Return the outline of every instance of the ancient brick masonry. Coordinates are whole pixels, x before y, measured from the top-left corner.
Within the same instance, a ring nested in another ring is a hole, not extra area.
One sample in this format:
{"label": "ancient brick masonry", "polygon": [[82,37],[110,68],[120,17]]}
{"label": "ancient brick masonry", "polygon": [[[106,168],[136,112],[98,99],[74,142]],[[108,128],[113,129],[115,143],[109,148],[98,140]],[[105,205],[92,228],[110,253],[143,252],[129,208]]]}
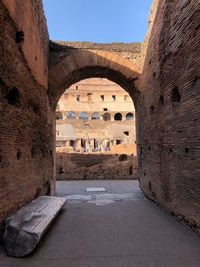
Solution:
{"label": "ancient brick masonry", "polygon": [[145,61],[143,73],[140,80],[140,86],[143,90],[144,96],[139,113],[139,118],[142,122],[139,126],[139,138],[138,143],[140,178],[140,185],[144,193],[151,199],[155,201],[177,217],[182,222],[188,224],[195,230],[199,230],[200,222],[200,122],[200,55],[199,51],[200,47],[200,2],[195,0],[187,1],[168,1],[159,1],[157,13],[153,26],[147,49],[147,53]]}
{"label": "ancient brick masonry", "polygon": [[48,34],[40,1],[23,1],[0,1],[0,223],[9,214],[13,212],[23,205],[41,194],[50,194],[51,190],[53,175],[53,154],[52,150],[53,136],[52,126],[48,109],[47,87],[48,69],[47,63],[48,59]]}
{"label": "ancient brick masonry", "polygon": [[8,215],[40,194],[50,194],[54,184],[54,168],[55,132],[53,116],[57,102],[65,89],[74,83],[86,78],[97,77],[107,78],[117,83],[129,93],[134,100],[137,114],[137,138],[139,157],[140,185],[144,193],[177,217],[181,221],[188,224],[196,231],[200,231],[200,129],[199,115],[200,111],[200,56],[199,52],[200,38],[200,2],[196,0],[155,0],[155,8],[152,13],[153,18],[150,24],[150,31],[146,40],[141,47],[141,55],[146,61],[141,61],[137,51],[136,59],[128,59],[123,51],[105,51],[105,47],[96,49],[76,48],[66,50],[66,45],[59,45],[48,48],[48,33],[43,13],[41,0],[32,1],[0,0],[0,153],[0,223]]}

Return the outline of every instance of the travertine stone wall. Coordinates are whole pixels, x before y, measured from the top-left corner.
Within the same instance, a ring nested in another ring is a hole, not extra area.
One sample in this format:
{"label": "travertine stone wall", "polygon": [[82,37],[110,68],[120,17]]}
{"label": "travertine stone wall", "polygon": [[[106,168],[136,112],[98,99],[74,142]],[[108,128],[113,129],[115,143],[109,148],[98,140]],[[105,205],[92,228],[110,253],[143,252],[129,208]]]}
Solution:
{"label": "travertine stone wall", "polygon": [[181,221],[190,225],[194,230],[199,230],[200,222],[200,125],[199,117],[200,113],[200,55],[199,51],[200,45],[200,2],[195,0],[185,1],[171,0],[173,1],[161,0],[158,5],[157,14],[154,22],[147,49],[143,73],[140,79],[140,87],[144,93],[144,97],[139,112],[139,118],[142,123],[139,124],[139,137],[138,144],[140,179],[140,186],[144,193],[151,199],[155,201],[177,217]]}
{"label": "travertine stone wall", "polygon": [[[0,224],[6,216],[31,200],[41,194],[51,193],[51,183],[53,176],[52,146],[53,142],[53,133],[48,104],[47,92],[48,72],[48,34],[42,8],[41,1],[31,1],[21,0],[19,1],[4,1],[6,5],[0,0]],[[16,33],[20,31],[24,31],[24,40],[18,43],[16,41]]]}
{"label": "travertine stone wall", "polygon": [[[69,152],[70,151],[81,153],[115,153],[115,147],[117,142],[124,144],[131,144],[134,148],[136,139],[135,134],[135,112],[133,102],[129,94],[118,85],[106,79],[96,78],[88,79],[76,83],[66,90],[59,100],[56,111],[56,143],[57,149],[64,148]],[[126,153],[128,149],[125,147],[121,147],[121,153]],[[129,153],[131,154],[134,152],[130,150]]]}

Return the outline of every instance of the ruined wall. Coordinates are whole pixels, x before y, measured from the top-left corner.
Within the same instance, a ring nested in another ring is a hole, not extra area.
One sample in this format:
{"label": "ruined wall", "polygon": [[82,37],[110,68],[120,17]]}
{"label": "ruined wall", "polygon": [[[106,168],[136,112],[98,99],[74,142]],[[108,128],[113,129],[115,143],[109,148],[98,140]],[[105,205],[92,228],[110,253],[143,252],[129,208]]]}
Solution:
{"label": "ruined wall", "polygon": [[59,180],[113,180],[134,179],[138,179],[137,159],[134,155],[118,154],[114,155],[104,154],[78,154],[57,152],[56,159],[56,179]]}
{"label": "ruined wall", "polygon": [[[83,112],[81,111],[94,112],[103,112],[105,108],[107,112],[114,111],[118,112],[127,111],[134,112],[134,105],[132,100],[128,93],[118,85],[106,79],[100,78],[93,78],[91,79],[86,79],[74,84],[70,88],[66,88],[66,90],[59,100],[57,110],[64,111],[78,111]],[[77,101],[77,95],[81,98]],[[111,97],[115,94],[115,100]],[[101,97],[103,94],[103,100]]]}
{"label": "ruined wall", "polygon": [[79,42],[53,41],[55,42],[50,42],[50,51],[51,51],[50,55],[51,61],[50,59],[50,64],[54,64],[58,61],[63,57],[65,53],[69,55],[78,51],[106,51],[114,53],[121,56],[121,57],[129,60],[136,65],[137,65],[138,69],[141,69],[143,61],[144,56],[143,55],[143,43],[105,43],[83,42]]}
{"label": "ruined wall", "polygon": [[[49,96],[53,99],[60,96],[63,89],[62,78],[66,76],[65,64],[71,63],[74,72],[68,78],[68,85],[72,81],[79,81],[74,77],[80,74],[79,79],[94,77],[98,75],[110,78],[124,87],[137,99],[138,143],[140,178],[140,185],[144,193],[150,198],[178,217],[181,221],[191,225],[197,231],[200,226],[199,210],[200,206],[200,125],[199,121],[200,105],[200,57],[199,50],[200,36],[199,32],[200,18],[200,2],[196,0],[155,0],[155,9],[158,5],[157,14],[150,34],[143,46],[133,44],[131,53],[126,46],[115,44],[104,47],[93,44],[80,44],[80,48],[68,43],[61,46],[51,43],[51,61],[49,66],[51,71]],[[52,118],[46,93],[48,80],[48,34],[42,8],[41,0],[30,1],[24,0],[0,0],[0,200],[0,223],[8,215],[38,195],[50,193],[54,171],[53,167],[54,129]],[[138,78],[141,69],[142,55],[146,55],[142,77]],[[73,54],[75,49],[79,57],[71,57],[71,61],[67,61],[67,54]],[[111,53],[103,52],[107,50],[120,53],[121,59]],[[136,80],[137,86],[142,92],[141,96],[134,86]],[[84,69],[84,74],[76,72],[76,68]],[[99,68],[95,69],[95,62],[101,62]],[[129,59],[137,66],[128,63],[123,59]],[[94,51],[98,49],[102,50],[101,56]],[[78,67],[73,59],[81,60]],[[54,68],[54,64],[59,63],[63,56],[63,61]],[[108,69],[109,63],[113,67],[109,73]],[[90,51],[82,54],[81,49]],[[91,68],[87,72],[87,63]],[[81,59],[85,60],[83,65]]]}
{"label": "ruined wall", "polygon": [[174,215],[182,222],[188,224],[195,230],[200,231],[200,157],[200,55],[199,51],[200,37],[200,2],[195,0],[178,1],[176,0],[169,1],[159,0],[157,14],[154,22],[148,45],[147,54],[145,60],[143,73],[140,82],[140,87],[143,91],[144,97],[140,103],[139,118],[142,122],[139,126],[139,138],[138,143],[140,178],[140,185],[144,193],[151,199],[158,203]]}
{"label": "ruined wall", "polygon": [[0,201],[0,224],[5,217],[40,194],[50,193],[51,189],[50,180],[53,175],[53,155],[52,151],[53,137],[52,126],[48,109],[47,86],[48,68],[47,64],[48,58],[48,34],[45,20],[43,16],[42,1],[25,1],[27,0],[13,1],[0,1]]}

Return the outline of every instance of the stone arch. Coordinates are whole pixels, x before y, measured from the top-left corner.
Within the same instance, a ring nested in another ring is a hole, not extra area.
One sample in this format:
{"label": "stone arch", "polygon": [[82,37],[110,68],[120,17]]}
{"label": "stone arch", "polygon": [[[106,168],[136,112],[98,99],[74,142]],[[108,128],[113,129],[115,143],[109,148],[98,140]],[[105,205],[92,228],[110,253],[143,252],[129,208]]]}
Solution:
{"label": "stone arch", "polygon": [[66,114],[67,119],[76,119],[76,113],[72,111],[68,112]]}
{"label": "stone arch", "polygon": [[117,121],[122,121],[122,114],[118,112],[118,114],[117,112],[114,116],[114,120]]}
{"label": "stone arch", "polygon": [[135,81],[139,79],[140,73],[139,67],[138,67],[129,60],[121,56],[114,52],[107,51],[93,50],[86,50],[74,48],[73,49],[67,46],[58,44],[54,44],[50,52],[49,84],[48,93],[50,103],[54,111],[59,99],[66,89],[70,87],[73,84],[81,80],[89,78],[106,78],[118,84],[129,93],[133,100],[137,110],[137,104],[140,93],[136,86]]}
{"label": "stone arch", "polygon": [[111,116],[110,113],[107,112],[103,114],[103,120],[106,121],[110,121],[111,120]]}
{"label": "stone arch", "polygon": [[126,120],[133,120],[134,118],[134,114],[130,112],[126,114]]}
{"label": "stone arch", "polygon": [[94,120],[100,120],[101,117],[99,112],[94,112],[93,114],[92,112],[91,119]]}
{"label": "stone arch", "polygon": [[87,112],[80,112],[79,117],[80,120],[87,121],[89,120],[89,116]]}

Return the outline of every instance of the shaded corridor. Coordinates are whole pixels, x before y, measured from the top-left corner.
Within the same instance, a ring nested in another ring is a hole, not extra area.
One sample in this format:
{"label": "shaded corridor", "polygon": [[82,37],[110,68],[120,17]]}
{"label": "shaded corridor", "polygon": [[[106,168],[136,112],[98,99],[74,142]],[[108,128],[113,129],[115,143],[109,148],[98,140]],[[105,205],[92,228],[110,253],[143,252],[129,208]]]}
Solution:
{"label": "shaded corridor", "polygon": [[[190,230],[176,221],[173,217],[166,213],[153,203],[145,198],[139,189],[137,181],[74,181],[70,182],[57,182],[57,194],[63,196],[67,196],[68,200],[66,206],[49,231],[34,254],[23,259],[13,259],[6,256],[2,248],[0,251],[0,267],[19,267],[23,266],[36,267],[45,266],[52,267],[56,266],[65,267],[141,267],[198,267],[200,260],[200,241],[198,236]],[[107,192],[97,193],[87,193],[85,189],[89,187],[104,187]]]}

